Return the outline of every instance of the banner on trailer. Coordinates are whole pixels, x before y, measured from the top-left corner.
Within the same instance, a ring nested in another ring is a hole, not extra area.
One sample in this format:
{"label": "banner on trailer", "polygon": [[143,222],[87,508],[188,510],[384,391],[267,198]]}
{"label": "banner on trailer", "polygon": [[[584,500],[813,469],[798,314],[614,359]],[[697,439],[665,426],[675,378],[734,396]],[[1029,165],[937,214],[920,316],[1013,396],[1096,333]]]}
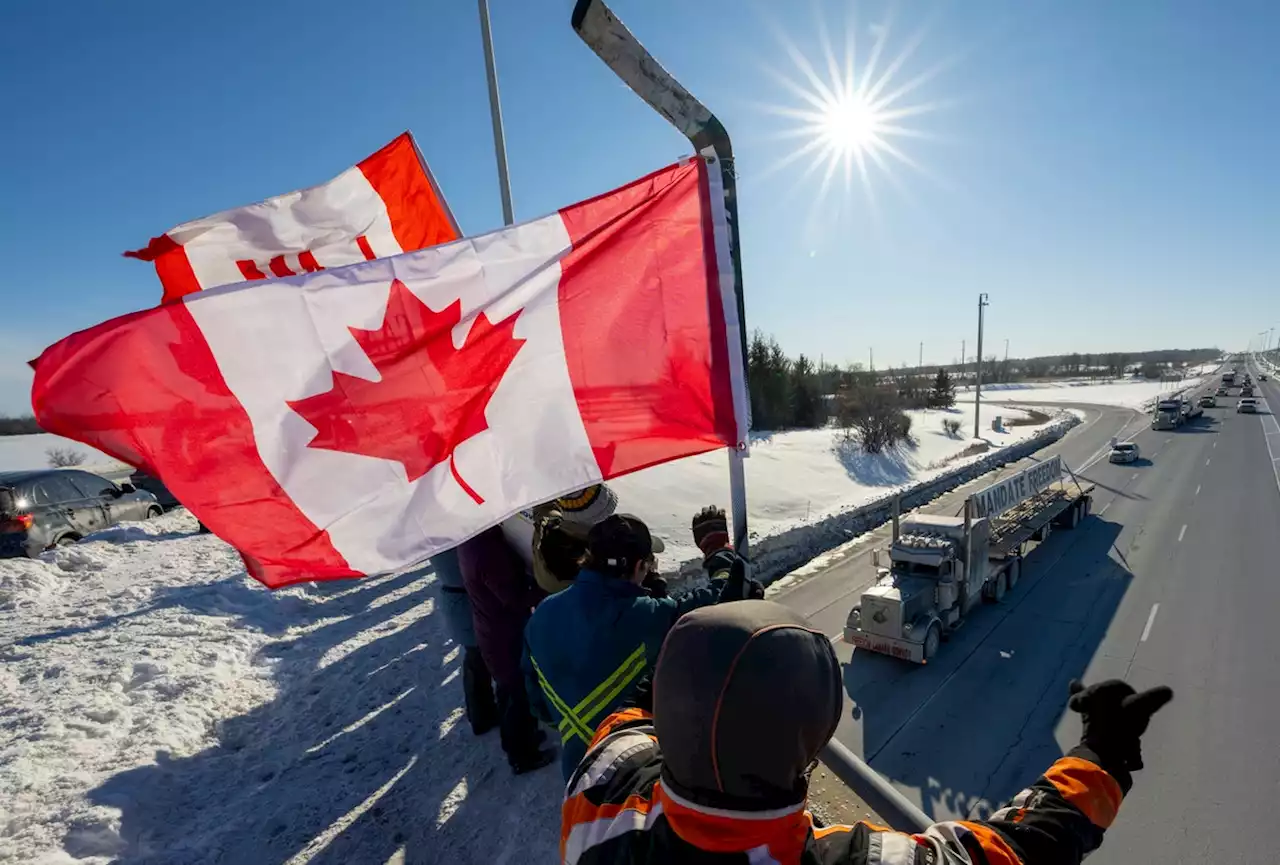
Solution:
{"label": "banner on trailer", "polygon": [[973,495],[973,517],[978,518],[985,517],[994,518],[1027,500],[1048,487],[1060,478],[1062,471],[1061,456],[1053,456]]}

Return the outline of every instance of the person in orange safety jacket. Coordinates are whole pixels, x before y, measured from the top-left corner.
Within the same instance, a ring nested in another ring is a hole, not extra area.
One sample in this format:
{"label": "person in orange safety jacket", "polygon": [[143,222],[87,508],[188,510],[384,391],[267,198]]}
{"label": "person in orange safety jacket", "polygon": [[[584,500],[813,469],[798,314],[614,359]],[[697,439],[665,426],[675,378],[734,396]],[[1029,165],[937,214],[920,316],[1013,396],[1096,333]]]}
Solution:
{"label": "person in orange safety jacket", "polygon": [[586,754],[569,781],[562,809],[561,860],[568,865],[636,865],[666,863],[850,865],[1076,865],[1100,844],[1132,782],[1131,771],[1142,768],[1140,738],[1154,712],[1173,697],[1167,686],[1136,694],[1124,681],[1111,680],[1086,688],[1073,681],[1069,707],[1083,715],[1083,741],[986,821],[942,821],[915,835],[865,823],[818,827],[806,807],[808,778],[820,750],[835,732],[843,706],[840,667],[828,638],[783,605],[760,600],[702,608],[684,615],[667,635],[648,691],[641,691],[636,705],[613,713],[599,726]]}

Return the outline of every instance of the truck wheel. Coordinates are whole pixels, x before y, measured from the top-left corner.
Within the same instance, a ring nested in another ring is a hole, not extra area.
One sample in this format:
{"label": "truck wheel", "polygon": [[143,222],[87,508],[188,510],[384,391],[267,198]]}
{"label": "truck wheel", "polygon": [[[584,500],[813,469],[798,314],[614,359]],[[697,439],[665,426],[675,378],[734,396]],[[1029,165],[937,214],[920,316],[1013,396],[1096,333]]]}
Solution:
{"label": "truck wheel", "polygon": [[930,625],[925,638],[923,650],[924,658],[926,661],[936,656],[940,646],[941,638],[941,632],[937,622]]}
{"label": "truck wheel", "polygon": [[1080,521],[1081,515],[1081,507],[1077,504],[1071,508],[1069,523],[1069,528],[1073,529],[1077,527]]}
{"label": "truck wheel", "polygon": [[1000,603],[1005,596],[1008,588],[1007,576],[1007,572],[1003,572],[997,577],[993,588],[992,599],[994,603]]}
{"label": "truck wheel", "polygon": [[1038,539],[1041,543],[1047,541],[1051,534],[1052,522],[1049,522],[1044,525],[1040,531]]}
{"label": "truck wheel", "polygon": [[1011,590],[1016,587],[1020,577],[1021,563],[1021,559],[1015,559],[1011,564],[1009,568],[1006,572],[1008,577],[1008,589]]}

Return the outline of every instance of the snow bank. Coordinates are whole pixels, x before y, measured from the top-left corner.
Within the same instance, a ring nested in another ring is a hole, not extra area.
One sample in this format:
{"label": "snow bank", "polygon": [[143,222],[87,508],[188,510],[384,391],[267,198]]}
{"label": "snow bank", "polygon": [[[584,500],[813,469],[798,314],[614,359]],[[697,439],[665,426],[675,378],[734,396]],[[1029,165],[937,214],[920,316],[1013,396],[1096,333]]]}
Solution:
{"label": "snow bank", "polygon": [[377,579],[267,591],[245,576],[236,553],[211,535],[195,535],[195,520],[181,510],[149,523],[120,526],[34,560],[0,560],[0,844],[0,863],[30,863],[385,862],[515,863],[553,861],[558,837],[559,774],[554,767],[517,779],[509,774],[495,732],[476,740],[462,719],[459,651],[444,635],[430,567]]}
{"label": "snow bank", "polygon": [[[745,464],[749,523],[753,542],[867,503],[897,488],[934,477],[958,464],[954,462],[969,447],[974,419],[972,401],[948,411],[911,411],[915,447],[900,447],[879,455],[864,454],[857,446],[842,444],[832,429],[756,434]],[[715,504],[728,508],[728,456],[722,451],[663,464],[610,482],[619,495],[619,508],[640,516],[668,545],[660,563],[667,571],[699,555],[688,530],[691,517],[702,505]],[[996,415],[1007,421],[1028,418],[1025,412],[1005,406],[982,405],[981,435],[995,447],[1003,447],[1036,435],[1045,425],[1006,426],[998,433],[990,428]],[[941,426],[944,417],[961,422],[960,437],[945,436]]]}
{"label": "snow bank", "polygon": [[39,469],[50,467],[47,452],[54,447],[85,455],[85,462],[78,467],[86,470],[114,472],[125,465],[114,458],[91,447],[53,434],[42,433],[32,435],[0,436],[0,471]]}

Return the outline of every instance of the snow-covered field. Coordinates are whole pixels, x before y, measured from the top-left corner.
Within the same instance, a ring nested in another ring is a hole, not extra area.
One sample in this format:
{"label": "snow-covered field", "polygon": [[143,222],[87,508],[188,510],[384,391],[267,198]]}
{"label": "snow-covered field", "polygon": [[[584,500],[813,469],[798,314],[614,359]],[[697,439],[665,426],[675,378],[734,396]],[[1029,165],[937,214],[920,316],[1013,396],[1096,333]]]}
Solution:
{"label": "snow-covered field", "polygon": [[[841,446],[830,429],[757,435],[745,464],[749,522],[753,540],[764,537],[859,506],[902,486],[933,478],[960,463],[954,461],[972,442],[974,415],[971,401],[948,411],[911,411],[916,447],[902,447],[878,456],[869,456],[856,447]],[[698,555],[689,533],[689,518],[704,504],[728,505],[728,455],[721,451],[663,464],[609,483],[618,492],[620,508],[640,515],[667,544],[661,565],[671,568]],[[1007,421],[1027,417],[1026,412],[1002,406],[982,406],[981,437],[1000,448],[1037,434],[1044,425],[1005,427],[1003,433],[991,430],[991,420],[998,415]],[[959,420],[962,429],[956,439],[943,434],[942,419]]]}
{"label": "snow-covered field", "polygon": [[1002,385],[999,390],[983,387],[984,400],[1023,405],[1048,405],[1064,403],[1076,403],[1141,408],[1153,399],[1170,392],[1196,386],[1204,380],[1199,377],[1191,377],[1177,382],[1157,382],[1122,380],[1101,384],[1084,381],[1055,383],[1051,385]]}
{"label": "snow-covered field", "polygon": [[508,771],[495,732],[476,740],[462,719],[459,654],[434,612],[437,590],[429,567],[389,577],[268,592],[245,575],[235,552],[213,536],[195,534],[195,520],[181,510],[152,522],[120,526],[36,560],[0,560],[0,862],[27,865],[122,862],[133,863],[513,863],[553,861],[558,837],[559,773],[553,768],[515,779]]}
{"label": "snow-covered field", "polygon": [[[267,591],[245,576],[235,552],[213,536],[195,534],[195,519],[181,510],[154,521],[116,527],[35,560],[0,560],[0,863],[226,863],[389,862],[511,863],[553,861],[558,837],[559,774],[553,768],[515,779],[507,769],[495,732],[475,740],[462,718],[459,655],[435,613],[437,587],[429,568],[368,580]],[[759,437],[747,466],[753,531],[761,537],[879,497],[892,488],[940,474],[971,444],[972,408],[913,413],[917,446],[874,457],[838,445],[830,429]],[[687,522],[698,506],[727,499],[726,457],[715,453],[651,469],[617,482],[622,506],[641,515],[669,542],[668,565],[694,555]],[[985,407],[983,437],[1000,447],[1036,433],[1038,425],[992,432],[989,418],[1023,416],[1005,407]],[[959,439],[942,434],[944,416],[965,425]]]}

